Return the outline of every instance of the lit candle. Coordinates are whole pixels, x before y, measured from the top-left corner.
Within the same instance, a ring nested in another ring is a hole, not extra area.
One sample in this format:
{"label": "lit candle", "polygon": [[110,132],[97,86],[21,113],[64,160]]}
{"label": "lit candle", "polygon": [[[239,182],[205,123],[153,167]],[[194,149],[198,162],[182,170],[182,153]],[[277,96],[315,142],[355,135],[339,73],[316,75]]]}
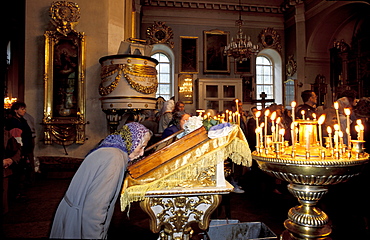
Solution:
{"label": "lit candle", "polygon": [[337,121],[339,125],[340,127],[340,123],[339,110],[339,103],[338,102],[334,102],[334,107],[336,111],[336,112]]}
{"label": "lit candle", "polygon": [[346,114],[347,125],[346,129],[347,137],[347,143],[348,149],[350,149],[351,143],[350,125],[350,116],[351,112],[349,108],[345,108],[344,110],[345,116]]}
{"label": "lit candle", "polygon": [[316,113],[312,113],[313,120],[316,120],[317,116],[316,117]]}
{"label": "lit candle", "polygon": [[292,112],[292,120],[295,121],[295,110],[296,102],[294,101],[291,102]]}
{"label": "lit candle", "polygon": [[334,139],[335,147],[338,152],[339,149],[339,132],[340,128],[339,124],[334,124],[334,131],[335,129]]}
{"label": "lit candle", "polygon": [[323,145],[322,142],[322,124],[324,123],[326,116],[327,115],[323,114],[319,117],[318,121],[319,127],[319,137],[320,147],[324,146]]}
{"label": "lit candle", "polygon": [[259,149],[259,144],[260,140],[259,139],[260,133],[260,129],[258,126],[255,130],[256,136],[256,148]]}
{"label": "lit candle", "polygon": [[259,131],[260,135],[261,147],[263,147],[263,140],[262,129],[264,128],[264,124],[263,121],[260,125],[260,133]]}
{"label": "lit candle", "polygon": [[267,119],[269,114],[270,114],[270,110],[268,109],[266,109],[264,114],[265,116],[265,130],[264,128],[265,132],[265,139],[264,143],[265,141],[265,146],[268,146],[266,145],[267,143],[267,125],[268,127],[267,123]]}
{"label": "lit candle", "polygon": [[227,122],[229,119],[229,110],[226,110],[226,118],[225,116]]}
{"label": "lit candle", "polygon": [[360,140],[363,141],[364,139],[364,125],[360,124],[362,125],[359,125],[360,129]]}
{"label": "lit candle", "polygon": [[332,143],[332,130],[330,126],[328,126],[327,129],[329,139],[330,149],[332,149],[333,148]]}
{"label": "lit candle", "polygon": [[360,140],[360,127],[361,126],[357,125],[356,124],[355,129],[357,133],[357,140]]}
{"label": "lit candle", "polygon": [[239,109],[238,104],[239,100],[237,99],[235,100],[236,104],[236,111],[239,112]]}
{"label": "lit candle", "polygon": [[305,111],[303,110],[301,111],[302,119],[305,120]]}
{"label": "lit candle", "polygon": [[278,117],[276,120],[276,137],[278,137],[278,134],[280,130],[279,129],[279,125],[281,121],[281,117]]}
{"label": "lit candle", "polygon": [[276,113],[275,111],[273,112],[272,113],[270,117],[270,119],[272,123],[271,129],[272,137],[272,141],[276,141],[277,135],[275,132],[275,123]]}

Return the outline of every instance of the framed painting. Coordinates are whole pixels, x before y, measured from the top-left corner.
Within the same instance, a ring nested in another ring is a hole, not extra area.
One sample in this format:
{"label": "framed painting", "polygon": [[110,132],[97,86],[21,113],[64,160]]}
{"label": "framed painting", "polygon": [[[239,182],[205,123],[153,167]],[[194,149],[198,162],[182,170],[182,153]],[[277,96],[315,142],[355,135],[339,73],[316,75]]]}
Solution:
{"label": "framed painting", "polygon": [[198,73],[198,37],[193,37],[181,36],[180,39],[180,73]]}
{"label": "framed painting", "polygon": [[204,31],[204,73],[230,73],[230,65],[228,57],[224,54],[224,50],[227,45],[229,41],[229,32],[218,30],[213,30],[209,31]]}
{"label": "framed painting", "polygon": [[249,58],[245,61],[235,61],[235,73],[242,74],[247,74],[245,73],[250,74],[251,72],[251,59]]}

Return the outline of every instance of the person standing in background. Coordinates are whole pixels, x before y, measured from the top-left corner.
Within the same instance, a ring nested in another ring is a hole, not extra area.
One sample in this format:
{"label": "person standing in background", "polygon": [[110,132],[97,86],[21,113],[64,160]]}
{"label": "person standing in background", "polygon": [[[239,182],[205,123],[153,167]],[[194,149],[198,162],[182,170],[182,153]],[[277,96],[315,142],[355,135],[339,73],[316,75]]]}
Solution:
{"label": "person standing in background", "polygon": [[[301,95],[302,100],[304,103],[300,105],[296,108],[295,118],[297,119],[301,119],[304,117],[305,119],[309,118],[309,119],[313,120],[313,113],[317,114],[316,113],[317,96],[315,92],[311,90],[306,90],[302,92]],[[303,112],[301,111],[304,111],[304,115],[302,114]]]}
{"label": "person standing in background", "polygon": [[35,121],[34,117],[27,112],[26,112],[23,118],[26,119],[27,123],[29,126],[31,130],[32,136],[31,148],[27,158],[29,159],[29,161],[31,169],[28,173],[26,181],[29,182],[31,186],[34,185],[35,179],[35,170],[36,172],[35,165],[35,159],[34,155],[35,141],[36,136]]}
{"label": "person standing in background", "polygon": [[8,211],[8,201],[9,183],[9,179],[13,173],[12,168],[16,166],[19,162],[21,157],[21,147],[14,137],[11,136],[10,132],[5,129],[4,130],[4,135],[3,164],[3,206],[2,204],[3,209],[2,210],[3,214],[6,214]]}
{"label": "person standing in background", "polygon": [[163,133],[164,129],[166,129],[169,125],[169,124],[172,119],[172,115],[175,105],[174,101],[171,99],[165,102],[161,111],[158,128],[158,133],[161,134]]}
{"label": "person standing in background", "polygon": [[7,130],[9,131],[12,137],[14,137],[21,146],[21,158],[18,164],[13,169],[13,174],[11,177],[11,189],[16,191],[11,195],[17,200],[25,199],[25,188],[27,183],[26,180],[26,176],[29,175],[29,171],[34,171],[34,169],[31,169],[31,162],[29,158],[33,151],[32,144],[32,131],[28,124],[26,119],[23,117],[26,113],[26,104],[22,102],[14,102],[10,110],[10,116],[7,120],[5,125]]}

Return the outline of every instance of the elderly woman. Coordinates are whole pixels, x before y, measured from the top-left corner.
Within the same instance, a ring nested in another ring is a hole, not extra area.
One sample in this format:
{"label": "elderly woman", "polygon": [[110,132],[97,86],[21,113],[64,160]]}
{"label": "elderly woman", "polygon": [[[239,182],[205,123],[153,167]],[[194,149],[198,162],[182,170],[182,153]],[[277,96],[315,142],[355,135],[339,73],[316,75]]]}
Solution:
{"label": "elderly woman", "polygon": [[126,167],[129,161],[136,159],[144,154],[144,149],[153,133],[142,125],[136,122],[132,122],[125,125],[119,130],[105,138],[99,145],[88,154],[75,174],[64,197],[61,201],[55,215],[50,235],[50,238],[77,239],[106,239],[108,230],[114,210],[115,203],[121,191],[121,186],[125,175]]}
{"label": "elderly woman", "polygon": [[162,139],[163,139],[179,131],[184,129],[184,126],[187,120],[189,119],[190,115],[187,113],[180,111],[179,112],[175,112],[173,115],[173,118],[170,123],[168,128],[165,129],[162,134]]}

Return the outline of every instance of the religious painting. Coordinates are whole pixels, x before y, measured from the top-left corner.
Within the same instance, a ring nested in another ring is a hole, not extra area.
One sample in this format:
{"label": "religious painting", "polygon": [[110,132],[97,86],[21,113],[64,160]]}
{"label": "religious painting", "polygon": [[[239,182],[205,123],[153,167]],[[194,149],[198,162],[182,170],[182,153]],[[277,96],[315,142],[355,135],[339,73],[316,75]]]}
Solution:
{"label": "religious painting", "polygon": [[250,74],[251,72],[251,60],[249,57],[247,60],[243,61],[235,61],[235,73],[241,74],[245,73],[243,74]]}
{"label": "religious painting", "polygon": [[198,73],[198,51],[197,47],[198,43],[198,37],[187,37],[181,36],[180,43],[181,54],[180,57],[180,72],[183,73]]}
{"label": "religious painting", "polygon": [[204,31],[204,73],[230,73],[229,58],[224,54],[224,50],[227,45],[229,41],[229,32],[218,30],[213,30],[209,31]]}

